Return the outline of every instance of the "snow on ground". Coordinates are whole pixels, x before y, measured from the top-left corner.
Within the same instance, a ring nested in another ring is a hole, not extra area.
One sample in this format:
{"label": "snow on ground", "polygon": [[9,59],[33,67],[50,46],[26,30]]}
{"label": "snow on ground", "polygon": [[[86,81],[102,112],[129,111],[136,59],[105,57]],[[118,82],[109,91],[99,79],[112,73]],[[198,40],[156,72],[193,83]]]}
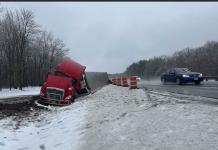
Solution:
{"label": "snow on ground", "polygon": [[61,150],[59,149],[68,150],[74,150],[79,144],[80,130],[78,130],[81,125],[84,121],[84,117],[83,117],[86,112],[82,102],[77,102],[72,105],[60,108],[54,107],[49,111],[42,111],[40,115],[36,119],[34,116],[38,114],[34,113],[30,114],[29,116],[22,120],[17,119],[17,117],[12,116],[6,119],[0,120],[0,149],[3,150]]}
{"label": "snow on ground", "polygon": [[16,121],[11,117],[0,120],[0,150],[22,150],[26,149],[41,150],[53,150],[57,149],[72,150],[131,150],[135,149],[140,150],[155,150],[159,149],[176,150],[174,149],[183,150],[197,150],[201,149],[210,150],[218,149],[218,106],[199,102],[201,98],[199,96],[199,101],[192,101],[189,99],[174,97],[168,93],[152,92],[141,89],[130,90],[126,87],[120,87],[113,85],[108,85],[95,93],[78,99],[75,103],[69,106],[60,108],[58,107],[52,107],[51,111],[42,111],[39,116],[31,115],[22,121]]}
{"label": "snow on ground", "polygon": [[195,150],[204,149],[211,150],[218,149],[218,105],[213,105],[203,104],[196,101],[191,101],[172,97],[166,94],[161,95],[157,93],[150,93],[141,89],[135,90],[130,90],[126,88],[111,85],[106,87],[97,93],[96,93],[95,97],[90,97],[88,103],[87,107],[86,124],[86,130],[82,140],[82,145],[79,150],[93,149],[91,150],[131,150],[135,149],[140,150],[155,150],[159,149],[176,150],[174,149],[182,150],[186,149]]}
{"label": "snow on ground", "polygon": [[40,93],[40,87],[27,87],[23,88],[23,90],[15,89],[13,89],[9,90],[11,89],[2,89],[0,92],[0,98],[14,97],[18,96],[31,95],[39,95]]}

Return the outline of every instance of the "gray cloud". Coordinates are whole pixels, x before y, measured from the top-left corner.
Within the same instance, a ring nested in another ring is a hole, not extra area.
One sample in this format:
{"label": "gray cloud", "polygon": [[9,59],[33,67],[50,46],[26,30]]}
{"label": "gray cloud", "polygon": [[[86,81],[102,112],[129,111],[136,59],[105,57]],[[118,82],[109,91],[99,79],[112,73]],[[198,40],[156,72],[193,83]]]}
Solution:
{"label": "gray cloud", "polygon": [[107,71],[110,73],[120,72],[124,71],[126,67],[135,61],[165,54],[170,55],[175,51],[187,47],[194,47],[199,46],[210,40],[218,40],[218,32],[217,28],[218,24],[218,3],[216,2],[203,3],[199,2],[188,3],[182,2],[171,3],[167,2],[162,3],[158,2],[153,3],[151,2],[116,2],[112,3],[102,2],[31,2],[13,3],[1,2],[2,6],[13,9],[22,8],[31,9],[35,14],[36,21],[45,29],[51,31],[65,42],[67,47],[70,48],[69,56],[82,64],[87,66],[87,70],[92,71]]}

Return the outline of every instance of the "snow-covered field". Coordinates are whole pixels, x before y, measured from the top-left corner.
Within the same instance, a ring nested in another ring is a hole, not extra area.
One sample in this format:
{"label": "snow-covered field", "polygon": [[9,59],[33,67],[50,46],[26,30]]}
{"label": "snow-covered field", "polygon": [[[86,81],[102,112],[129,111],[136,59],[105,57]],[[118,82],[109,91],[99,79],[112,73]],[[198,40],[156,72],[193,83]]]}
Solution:
{"label": "snow-covered field", "polygon": [[150,150],[161,149],[173,150],[177,149],[185,150],[183,149],[197,150],[201,149],[210,150],[218,149],[218,106],[199,102],[201,98],[199,97],[199,101],[191,101],[192,97],[187,96],[182,98],[174,97],[168,93],[162,93],[146,91],[141,89],[131,90],[125,87],[120,87],[112,85],[108,85],[95,93],[78,99],[74,104],[66,107],[51,107],[50,111],[43,111],[37,116],[34,109],[30,115],[23,119],[19,120],[12,116],[4,119],[0,120],[0,150],[23,150],[27,149],[38,150],[57,150],[61,149],[66,150],[131,150]]}
{"label": "snow-covered field", "polygon": [[11,89],[2,89],[0,92],[0,98],[4,98],[11,97],[19,96],[34,95],[39,95],[40,93],[40,87],[27,87],[23,88],[23,90],[15,89],[13,89],[9,90]]}

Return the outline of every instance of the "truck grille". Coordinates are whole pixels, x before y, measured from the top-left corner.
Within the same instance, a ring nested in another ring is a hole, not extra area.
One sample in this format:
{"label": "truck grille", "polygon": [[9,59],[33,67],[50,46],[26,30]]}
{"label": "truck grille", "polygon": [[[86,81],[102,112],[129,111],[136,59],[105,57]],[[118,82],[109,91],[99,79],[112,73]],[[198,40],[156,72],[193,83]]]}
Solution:
{"label": "truck grille", "polygon": [[65,90],[53,88],[47,88],[47,97],[48,99],[57,100],[62,100],[63,99],[64,91]]}

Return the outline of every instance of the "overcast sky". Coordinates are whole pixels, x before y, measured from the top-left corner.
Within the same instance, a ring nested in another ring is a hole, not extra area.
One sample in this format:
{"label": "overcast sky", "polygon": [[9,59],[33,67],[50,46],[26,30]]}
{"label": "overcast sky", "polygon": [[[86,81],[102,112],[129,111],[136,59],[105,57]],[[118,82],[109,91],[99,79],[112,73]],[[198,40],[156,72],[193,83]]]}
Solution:
{"label": "overcast sky", "polygon": [[41,25],[43,29],[53,32],[55,36],[63,40],[66,45],[70,50],[69,57],[86,66],[88,71],[106,71],[110,73],[122,72],[132,63],[142,59],[152,58],[153,56],[170,55],[177,50],[189,47],[197,47],[202,45],[209,40],[218,40],[218,2],[174,2],[126,2],[21,2],[2,2],[1,5],[6,8],[13,9],[25,8],[33,11],[35,15],[35,20]]}

